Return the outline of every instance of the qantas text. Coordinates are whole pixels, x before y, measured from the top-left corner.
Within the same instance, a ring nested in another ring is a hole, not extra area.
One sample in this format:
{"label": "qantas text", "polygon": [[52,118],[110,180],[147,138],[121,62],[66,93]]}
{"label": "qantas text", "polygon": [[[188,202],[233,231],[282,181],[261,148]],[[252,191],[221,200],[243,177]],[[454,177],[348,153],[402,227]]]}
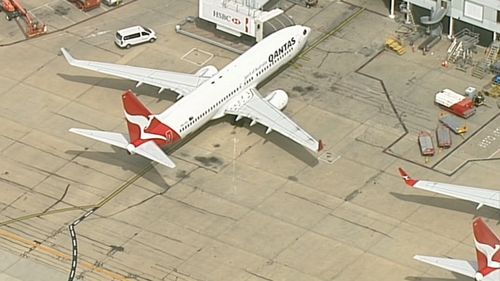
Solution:
{"label": "qantas text", "polygon": [[290,40],[278,49],[273,52],[275,53],[271,53],[268,58],[268,61],[272,63],[274,59],[275,59],[278,57],[290,48],[297,42],[293,36]]}

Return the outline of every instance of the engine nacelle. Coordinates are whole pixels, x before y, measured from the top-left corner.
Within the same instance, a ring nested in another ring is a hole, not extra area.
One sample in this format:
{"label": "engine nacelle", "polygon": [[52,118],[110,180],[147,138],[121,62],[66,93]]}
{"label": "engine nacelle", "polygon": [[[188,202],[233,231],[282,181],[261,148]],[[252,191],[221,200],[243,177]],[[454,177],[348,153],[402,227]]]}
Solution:
{"label": "engine nacelle", "polygon": [[214,66],[213,65],[209,65],[199,69],[195,74],[196,76],[209,78],[214,76],[218,73],[218,69]]}
{"label": "engine nacelle", "polygon": [[279,89],[272,92],[264,98],[275,107],[280,110],[281,110],[287,105],[288,101],[288,96],[286,92],[282,90]]}

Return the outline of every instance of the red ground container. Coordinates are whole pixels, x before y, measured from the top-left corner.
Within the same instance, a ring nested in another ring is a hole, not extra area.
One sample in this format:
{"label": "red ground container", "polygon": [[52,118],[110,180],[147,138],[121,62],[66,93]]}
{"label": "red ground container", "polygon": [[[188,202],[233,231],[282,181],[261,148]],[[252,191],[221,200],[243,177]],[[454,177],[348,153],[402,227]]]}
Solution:
{"label": "red ground container", "polygon": [[476,109],[472,100],[472,99],[459,94],[449,89],[445,89],[435,94],[435,103],[458,116],[465,118],[469,117],[475,113]]}
{"label": "red ground container", "polygon": [[71,2],[75,4],[76,6],[84,11],[87,11],[91,10],[100,6],[101,0],[68,0]]}

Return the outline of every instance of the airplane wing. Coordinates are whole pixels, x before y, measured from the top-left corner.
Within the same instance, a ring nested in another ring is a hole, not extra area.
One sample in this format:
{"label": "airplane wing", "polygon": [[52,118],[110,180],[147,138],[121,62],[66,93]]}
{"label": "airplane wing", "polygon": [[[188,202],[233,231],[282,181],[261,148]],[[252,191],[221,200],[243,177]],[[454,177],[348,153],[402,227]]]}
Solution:
{"label": "airplane wing", "polygon": [[90,61],[82,60],[78,60],[72,57],[66,49],[61,48],[61,51],[70,65],[107,74],[133,80],[138,82],[137,86],[143,83],[155,86],[160,88],[160,92],[164,89],[168,89],[176,92],[183,96],[187,95],[190,93],[205,81],[208,77],[202,77],[197,75],[160,70],[145,68],[123,65]]}
{"label": "airplane wing", "polygon": [[477,265],[473,262],[461,260],[445,258],[434,257],[428,256],[423,256],[415,255],[414,259],[433,265],[438,267],[458,273],[468,277],[475,278],[477,270],[476,269]]}
{"label": "airplane wing", "polygon": [[[83,129],[71,128],[69,131],[83,136],[119,147],[125,149],[129,151],[129,141],[123,134],[111,132],[100,131]],[[170,168],[175,168],[176,166],[174,162],[161,150],[159,146],[152,141],[148,141],[134,148],[132,144],[132,152],[142,156],[166,166]]]}
{"label": "airplane wing", "polygon": [[484,205],[499,209],[500,209],[500,191],[458,185],[435,182],[412,179],[403,169],[399,168],[400,174],[409,186],[453,197],[478,203],[478,209]]}
{"label": "airplane wing", "polygon": [[250,95],[249,99],[245,102],[240,102],[239,98],[233,98],[235,102],[230,102],[225,110],[226,114],[238,115],[237,119],[243,117],[247,117],[253,120],[251,124],[252,126],[256,122],[260,123],[268,128],[266,133],[269,133],[273,130],[314,151],[320,151],[323,147],[322,142],[315,139],[278,109],[271,104],[261,96],[257,90],[253,88],[249,88],[242,95]]}

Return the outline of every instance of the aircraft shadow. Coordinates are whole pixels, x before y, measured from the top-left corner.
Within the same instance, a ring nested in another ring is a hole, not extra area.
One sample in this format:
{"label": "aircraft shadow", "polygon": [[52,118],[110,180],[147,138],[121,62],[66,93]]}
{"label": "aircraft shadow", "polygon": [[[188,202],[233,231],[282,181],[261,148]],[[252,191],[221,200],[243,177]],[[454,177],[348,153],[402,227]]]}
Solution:
{"label": "aircraft shadow", "polygon": [[174,102],[177,100],[177,93],[168,90],[164,90],[160,95],[158,92],[159,88],[145,84],[144,84],[139,87],[135,87],[136,83],[133,81],[121,78],[112,78],[100,76],[69,75],[67,74],[58,73],[57,75],[66,80],[78,83],[92,85],[104,88],[114,89],[119,90],[124,92],[128,89],[130,89],[139,96],[143,95],[157,98],[160,100],[164,100]]}
{"label": "aircraft shadow", "polygon": [[[198,135],[208,127],[222,122],[226,122],[238,127],[245,127],[249,130],[249,134],[255,133],[266,141],[270,141],[282,149],[285,153],[289,153],[296,158],[301,161],[312,167],[318,164],[317,158],[308,150],[302,146],[277,133],[273,132],[269,134],[265,135],[265,128],[257,126],[249,127],[249,121],[240,120],[239,122],[234,122],[234,116],[225,116],[225,117],[215,120],[209,122],[203,126],[198,130],[182,140],[178,143],[164,149],[169,156],[190,140]],[[122,149],[110,145],[114,152],[68,150],[66,153],[105,163],[116,166],[121,166],[122,169],[131,171],[138,173],[143,169],[148,160],[139,156],[129,155]],[[147,180],[159,186],[168,186],[163,178],[157,173],[147,173],[144,176]],[[127,157],[136,157],[142,159],[134,161],[127,161]],[[133,164],[137,161],[141,161],[145,164]]]}
{"label": "aircraft shadow", "polygon": [[475,217],[482,217],[496,220],[500,220],[500,213],[496,209],[485,206],[476,211],[477,204],[456,198],[437,197],[421,195],[402,194],[400,193],[390,192],[391,195],[401,200],[407,201],[429,206],[451,210],[459,212],[473,215]]}
{"label": "aircraft shadow", "polygon": [[[316,156],[311,152],[302,146],[276,132],[272,132],[268,134],[265,134],[266,128],[261,125],[257,125],[250,127],[249,125],[251,121],[246,118],[244,118],[235,123],[235,116],[231,115],[225,115],[227,116],[214,120],[208,122],[199,129],[185,138],[181,140],[181,142],[171,147],[164,150],[169,152],[169,154],[181,147],[190,140],[196,137],[208,127],[222,123],[226,123],[235,127],[245,127],[248,131],[248,135],[255,133],[265,141],[269,141],[282,149],[285,153],[289,153],[297,159],[312,167],[318,164],[319,162]],[[226,136],[230,138],[231,134]]]}
{"label": "aircraft shadow", "polygon": [[244,127],[249,131],[247,135],[255,134],[262,138],[266,142],[268,141],[274,144],[280,148],[285,152],[290,154],[299,160],[311,167],[316,166],[319,162],[317,156],[301,145],[286,137],[277,132],[273,132],[266,134],[267,127],[259,124],[254,126],[250,126],[251,120],[247,118],[235,122],[235,116],[226,116],[222,119],[225,119],[232,125],[236,127]]}
{"label": "aircraft shadow", "polygon": [[[140,156],[134,155],[128,155],[125,150],[109,145],[115,151],[111,152],[95,151],[66,150],[65,153],[92,160],[112,165],[121,167],[124,171],[131,171],[136,174],[140,173],[150,161],[147,159]],[[148,172],[142,176],[143,178],[158,186],[163,187],[168,190],[170,187],[159,173],[155,172]],[[136,159],[134,161],[130,161],[127,157]]]}

